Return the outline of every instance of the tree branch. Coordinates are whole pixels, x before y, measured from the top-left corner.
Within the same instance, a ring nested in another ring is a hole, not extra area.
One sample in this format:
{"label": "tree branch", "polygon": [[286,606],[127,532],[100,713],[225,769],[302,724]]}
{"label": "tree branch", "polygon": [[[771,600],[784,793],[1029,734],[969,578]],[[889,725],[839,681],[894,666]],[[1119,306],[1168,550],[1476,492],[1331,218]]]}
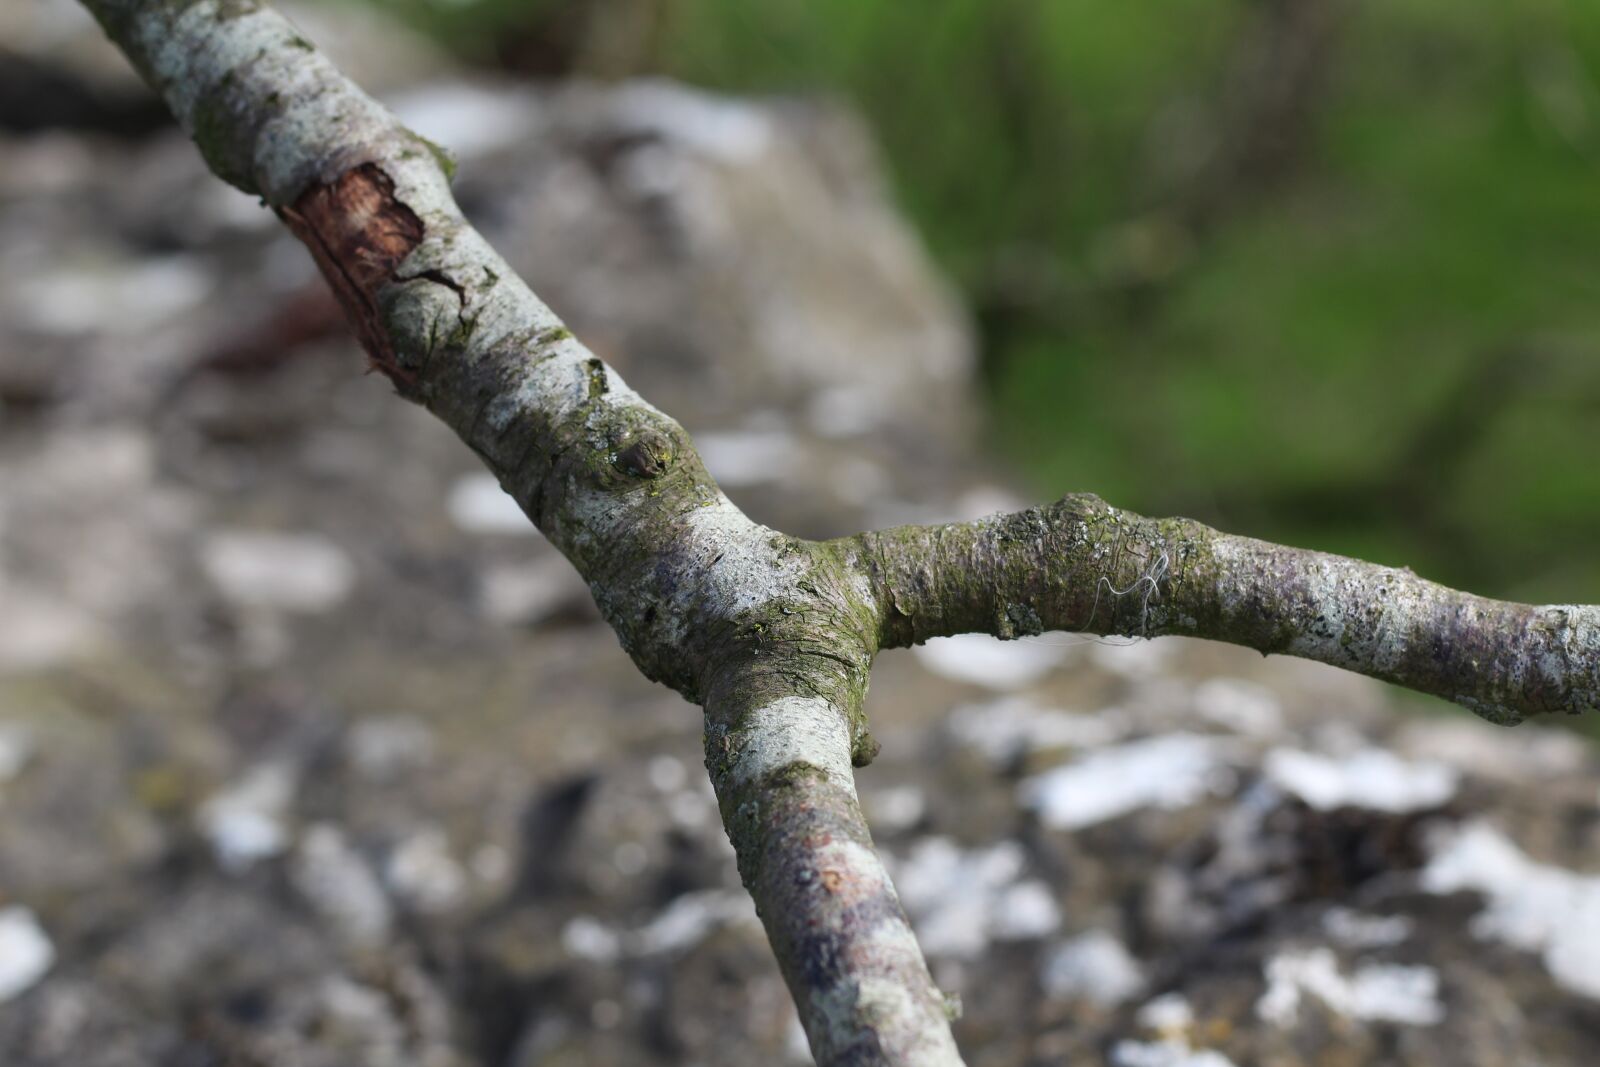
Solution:
{"label": "tree branch", "polygon": [[739,862],[821,1065],[960,1065],[944,1009],[886,873],[873,853],[849,769],[874,752],[861,709],[875,643],[877,610],[863,576],[832,548],[784,536],[752,522],[719,491],[681,427],[643,400],[567,331],[464,220],[448,191],[449,161],[339,74],[286,20],[252,0],[85,0],[107,31],[167,102],[217,175],[265,200],[312,252],[372,361],[405,397],[426,405],[480,455],[527,514],[580,571],[627,652],[644,673],[707,707],[708,762]]}
{"label": "tree branch", "polygon": [[1316,660],[1456,701],[1495,723],[1514,724],[1536,713],[1592,711],[1600,706],[1600,606],[1527,606],[1473,596],[1421,579],[1410,571],[1224,534],[1188,519],[1150,519],[1110,507],[1093,495],[1070,495],[1057,503],[969,523],[892,529],[854,539],[872,572],[876,599],[884,607],[880,635],[883,647],[903,647],[938,636],[978,630],[1008,638],[1050,630],[1128,636],[1188,635]]}
{"label": "tree branch", "polygon": [[1600,692],[1600,623],[1593,608],[1526,608],[1453,593],[1404,572],[1218,534],[1187,520],[1142,520],[1085,497],[979,523],[886,531],[823,544],[788,537],[752,522],[717,489],[681,426],[644,401],[574,338],[463,219],[448,190],[448,160],[345,79],[290,24],[253,0],[84,0],[122,50],[160,92],[219,177],[262,197],[311,250],[377,370],[451,426],[588,582],[598,605],[641,672],[705,706],[707,762],[744,883],[753,895],[820,1065],[895,1067],[960,1065],[944,1007],[869,838],[849,771],[874,753],[861,708],[876,649],[974,629],[1009,637],[1050,628],[1103,633],[1187,633],[1316,658],[1456,699],[1501,722],[1535,711],[1592,709]]}
{"label": "tree branch", "polygon": [[707,705],[706,756],[724,822],[737,853],[742,879],[756,900],[770,940],[803,1019],[818,1064],[905,1064],[920,1067],[958,1067],[962,1062],[949,1030],[950,1005],[933,983],[899,899],[873,847],[852,780],[852,740],[842,725],[856,715],[865,690],[853,669],[839,669],[830,689],[795,691],[786,660],[742,666],[713,691]]}

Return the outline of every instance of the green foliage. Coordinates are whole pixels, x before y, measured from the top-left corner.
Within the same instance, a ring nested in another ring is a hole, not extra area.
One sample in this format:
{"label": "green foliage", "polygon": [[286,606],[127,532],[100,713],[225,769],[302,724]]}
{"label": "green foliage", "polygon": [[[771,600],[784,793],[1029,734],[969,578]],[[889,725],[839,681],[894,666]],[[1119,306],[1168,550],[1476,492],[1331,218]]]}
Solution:
{"label": "green foliage", "polygon": [[432,38],[479,58],[491,53],[494,40],[502,33],[550,16],[569,4],[566,0],[339,0],[346,3],[366,3],[401,17]]}

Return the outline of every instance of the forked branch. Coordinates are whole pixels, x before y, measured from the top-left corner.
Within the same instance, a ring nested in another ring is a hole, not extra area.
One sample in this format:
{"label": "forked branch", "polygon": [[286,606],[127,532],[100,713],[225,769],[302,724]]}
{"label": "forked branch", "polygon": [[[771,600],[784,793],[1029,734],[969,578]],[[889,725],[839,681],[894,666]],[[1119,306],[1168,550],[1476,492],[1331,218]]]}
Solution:
{"label": "forked branch", "polygon": [[872,756],[861,705],[876,650],[972,629],[1009,637],[1050,629],[1133,634],[1185,633],[1323,660],[1456,699],[1501,722],[1536,711],[1593,709],[1600,689],[1600,622],[1594,608],[1526,608],[1453,593],[1404,572],[1222,535],[1185,520],[1143,520],[1085,497],[973,524],[894,530],[820,544],[786,536],[752,522],[717,489],[681,426],[644,401],[563,327],[462,217],[448,190],[448,160],[339,74],[288,22],[253,0],[85,0],[110,35],[164,98],[219,177],[264,199],[309,248],[378,370],[453,428],[588,582],[598,604],[640,670],[706,708],[706,758],[729,837],[821,1065],[959,1065],[946,1010],[870,839],[850,772]]}

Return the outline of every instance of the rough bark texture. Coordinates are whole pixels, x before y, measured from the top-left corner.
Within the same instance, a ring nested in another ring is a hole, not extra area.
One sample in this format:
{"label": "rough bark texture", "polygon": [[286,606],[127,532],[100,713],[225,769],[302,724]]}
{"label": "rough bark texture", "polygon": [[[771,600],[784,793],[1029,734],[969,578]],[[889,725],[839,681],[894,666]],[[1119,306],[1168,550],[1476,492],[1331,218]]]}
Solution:
{"label": "rough bark texture", "polygon": [[969,525],[897,530],[819,545],[754,524],[717,489],[681,426],[644,401],[568,332],[464,220],[448,192],[449,162],[340,75],[288,22],[250,0],[86,0],[104,27],[166,100],[219,176],[263,198],[311,249],[377,368],[456,431],[581,574],[639,670],[706,707],[706,756],[726,827],[821,1064],[959,1064],[945,1009],[870,840],[850,773],[873,754],[861,709],[876,649],[972,629],[1010,637],[1052,629],[1210,637],[1323,660],[1454,698],[1499,721],[1516,721],[1531,711],[1593,708],[1600,688],[1600,625],[1593,608],[1524,608],[1455,594],[1402,572],[1217,534],[1186,520],[1140,520],[1085,497]]}
{"label": "rough bark texture", "polygon": [[1080,494],[1046,506],[965,524],[902,528],[863,535],[857,540],[874,569],[875,593],[884,606],[883,647],[906,646],[937,636],[977,630],[1012,637],[1052,630],[1151,637],[1172,634],[1227,641],[1263,652],[1294,655],[1346,668],[1458,702],[1493,722],[1509,725],[1541,712],[1584,712],[1600,706],[1600,608],[1576,605],[1528,606],[1459,593],[1400,569],[1223,534],[1188,519],[1150,519],[1110,507],[1094,495]]}
{"label": "rough bark texture", "polygon": [[[403,395],[427,406],[476,450],[540,529],[577,566],[625,648],[645,674],[708,706],[707,748],[731,838],[820,1063],[958,1063],[944,1008],[868,837],[847,767],[871,752],[860,710],[878,615],[864,576],[830,548],[777,534],[750,521],[716,488],[681,427],[644,401],[571,335],[462,218],[448,191],[449,162],[346,80],[283,18],[251,2],[106,2],[87,5],[190,131],[216,174],[269,202],[307,244],[350,316],[369,355]],[[796,700],[813,710],[802,731],[784,713]]]}

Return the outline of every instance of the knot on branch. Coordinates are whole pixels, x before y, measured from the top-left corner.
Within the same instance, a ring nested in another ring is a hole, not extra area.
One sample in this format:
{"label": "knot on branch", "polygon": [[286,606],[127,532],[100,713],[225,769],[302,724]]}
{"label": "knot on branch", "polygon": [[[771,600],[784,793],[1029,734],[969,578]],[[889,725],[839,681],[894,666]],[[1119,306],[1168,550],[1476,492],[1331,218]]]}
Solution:
{"label": "knot on branch", "polygon": [[617,469],[635,478],[654,479],[665,473],[672,462],[677,451],[671,438],[657,430],[646,428],[638,433],[617,455],[613,462]]}

